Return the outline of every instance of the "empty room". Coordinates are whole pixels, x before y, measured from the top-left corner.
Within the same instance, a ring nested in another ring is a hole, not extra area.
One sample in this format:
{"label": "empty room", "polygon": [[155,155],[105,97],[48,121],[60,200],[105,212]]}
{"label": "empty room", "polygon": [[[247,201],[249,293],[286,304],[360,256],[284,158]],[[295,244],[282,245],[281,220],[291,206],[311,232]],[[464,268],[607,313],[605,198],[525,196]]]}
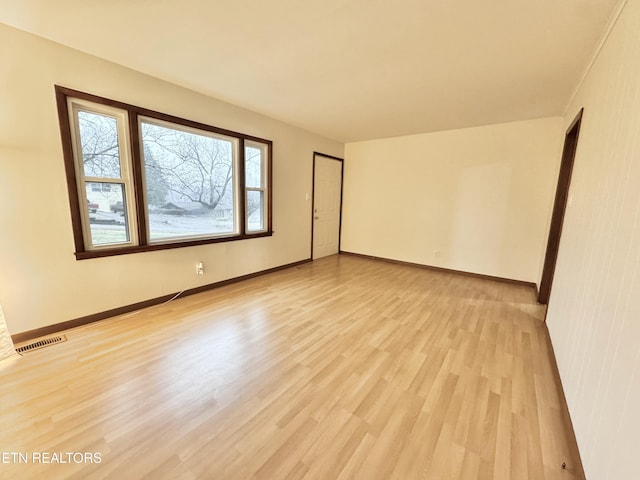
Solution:
{"label": "empty room", "polygon": [[636,479],[640,471],[640,235],[640,0],[489,1],[383,0],[270,1],[134,0],[123,2],[0,0],[0,479],[560,479]]}

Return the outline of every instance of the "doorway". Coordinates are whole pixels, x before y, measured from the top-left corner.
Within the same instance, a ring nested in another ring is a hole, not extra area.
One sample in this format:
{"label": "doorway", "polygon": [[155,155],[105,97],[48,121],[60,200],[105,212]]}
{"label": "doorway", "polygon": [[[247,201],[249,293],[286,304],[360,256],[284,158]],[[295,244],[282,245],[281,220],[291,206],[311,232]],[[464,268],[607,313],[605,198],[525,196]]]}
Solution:
{"label": "doorway", "polygon": [[343,160],[337,157],[314,152],[313,163],[312,242],[311,250],[312,260],[339,253],[340,247],[342,194]]}
{"label": "doorway", "polygon": [[583,112],[582,108],[566,132],[559,175],[551,222],[538,298],[538,303],[548,304],[554,276],[566,208],[567,204],[571,178],[577,146]]}

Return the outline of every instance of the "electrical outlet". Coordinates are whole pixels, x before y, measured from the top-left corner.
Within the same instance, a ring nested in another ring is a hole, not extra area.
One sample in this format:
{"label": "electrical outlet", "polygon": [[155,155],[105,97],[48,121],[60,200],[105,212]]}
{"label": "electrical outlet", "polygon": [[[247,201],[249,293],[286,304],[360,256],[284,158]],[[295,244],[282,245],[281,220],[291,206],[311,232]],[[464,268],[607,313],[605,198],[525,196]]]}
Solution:
{"label": "electrical outlet", "polygon": [[204,266],[203,262],[200,262],[196,264],[196,274],[200,276],[202,276],[204,273]]}
{"label": "electrical outlet", "polygon": [[439,250],[435,250],[433,251],[434,257],[440,257],[441,253]]}

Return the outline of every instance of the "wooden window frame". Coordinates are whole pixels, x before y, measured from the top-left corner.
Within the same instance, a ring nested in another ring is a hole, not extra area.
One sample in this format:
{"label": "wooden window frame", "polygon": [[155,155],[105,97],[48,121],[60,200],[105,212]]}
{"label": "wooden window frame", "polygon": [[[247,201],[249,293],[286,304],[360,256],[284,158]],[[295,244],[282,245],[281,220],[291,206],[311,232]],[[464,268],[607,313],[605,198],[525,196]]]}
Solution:
{"label": "wooden window frame", "polygon": [[[76,259],[78,260],[185,247],[272,236],[272,158],[273,144],[270,140],[216,127],[76,90],[61,86],[55,85],[58,114],[70,205]],[[167,242],[149,241],[147,226],[148,219],[145,195],[142,148],[139,125],[141,116],[233,138],[238,140],[237,177],[237,184],[241,187],[233,191],[239,217],[239,233],[221,236],[180,240],[173,239]],[[69,99],[86,101],[125,111],[128,120],[127,125],[129,166],[133,180],[134,212],[135,224],[130,227],[134,231],[137,245],[118,246],[114,245],[91,248],[85,241],[86,220],[83,220],[83,209],[82,198],[79,193],[79,182],[74,151],[69,105]],[[266,158],[264,167],[266,171],[265,197],[267,204],[265,211],[265,229],[251,233],[247,232],[245,168],[245,140],[265,145]]]}

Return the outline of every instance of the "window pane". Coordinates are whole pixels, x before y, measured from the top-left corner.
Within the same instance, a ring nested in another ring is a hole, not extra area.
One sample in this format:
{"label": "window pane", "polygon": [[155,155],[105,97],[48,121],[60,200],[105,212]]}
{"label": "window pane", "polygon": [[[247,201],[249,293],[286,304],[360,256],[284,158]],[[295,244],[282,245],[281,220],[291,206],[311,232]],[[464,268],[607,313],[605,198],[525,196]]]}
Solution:
{"label": "window pane", "polygon": [[148,123],[141,122],[147,203],[149,219],[149,234],[152,241],[190,237],[223,235],[235,232],[234,171],[234,143],[227,139],[198,134]]}
{"label": "window pane", "polygon": [[262,188],[262,149],[250,146],[245,146],[245,168],[246,186],[249,187]]}
{"label": "window pane", "polygon": [[114,178],[121,178],[118,140],[117,121],[114,117],[83,111],[78,111],[78,123],[82,155],[82,164],[85,176],[91,177]]}
{"label": "window pane", "polygon": [[91,245],[98,246],[111,244],[126,243],[130,241],[129,228],[127,224],[126,204],[123,184],[86,182],[86,198],[89,215],[89,231],[91,238]]}
{"label": "window pane", "polygon": [[257,231],[264,230],[264,191],[247,190],[247,214],[248,220],[247,231]]}

